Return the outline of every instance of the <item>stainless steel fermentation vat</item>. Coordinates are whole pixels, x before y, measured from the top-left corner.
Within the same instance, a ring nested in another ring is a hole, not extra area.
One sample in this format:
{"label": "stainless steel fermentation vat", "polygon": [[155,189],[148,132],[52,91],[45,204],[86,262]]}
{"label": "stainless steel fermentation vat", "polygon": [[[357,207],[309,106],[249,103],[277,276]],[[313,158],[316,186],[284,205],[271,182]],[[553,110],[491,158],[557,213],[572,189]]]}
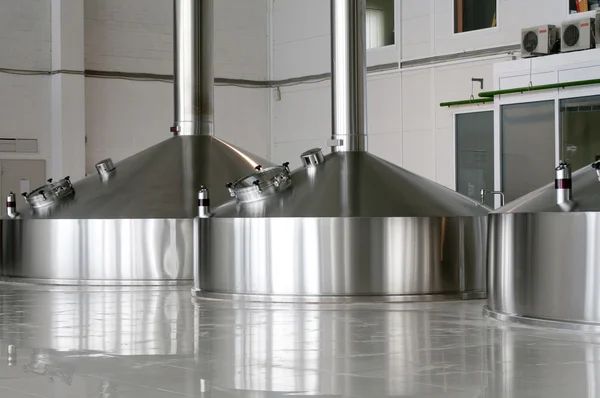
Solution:
{"label": "stainless steel fermentation vat", "polygon": [[[26,197],[32,208],[18,209],[19,215],[2,219],[1,269],[4,279],[44,283],[73,284],[106,284],[145,285],[191,283],[193,276],[193,219],[197,214],[196,195],[202,184],[223,187],[228,182],[252,172],[258,165],[271,166],[266,160],[237,148],[214,136],[213,81],[213,0],[174,0],[175,30],[175,123],[171,130],[174,136],[115,165],[108,159],[97,164],[98,175],[88,177],[72,185],[73,192],[67,191],[70,181],[43,186]],[[224,188],[212,194],[212,204],[219,205],[230,197]]]}
{"label": "stainless steel fermentation vat", "polygon": [[[365,0],[332,0],[332,91],[333,113],[332,153],[325,157],[317,149],[310,150],[301,155],[304,167],[291,173],[287,189],[274,192],[262,189],[275,183],[272,176],[264,172],[255,173],[252,179],[258,180],[253,202],[242,201],[234,186],[229,186],[235,200],[212,210],[212,216],[197,219],[198,233],[194,295],[201,297],[222,297],[266,301],[362,301],[367,300],[396,301],[483,297],[485,293],[485,244],[487,208],[448,189],[387,162],[367,152],[366,89]],[[212,193],[221,188],[208,186]]]}
{"label": "stainless steel fermentation vat", "polygon": [[600,237],[600,183],[594,170],[588,166],[573,174],[572,181],[566,165],[562,164],[557,169],[557,178],[555,182],[517,200],[491,214],[489,220],[488,269],[489,275],[488,300],[485,312],[488,316],[520,323],[570,329],[600,331]]}

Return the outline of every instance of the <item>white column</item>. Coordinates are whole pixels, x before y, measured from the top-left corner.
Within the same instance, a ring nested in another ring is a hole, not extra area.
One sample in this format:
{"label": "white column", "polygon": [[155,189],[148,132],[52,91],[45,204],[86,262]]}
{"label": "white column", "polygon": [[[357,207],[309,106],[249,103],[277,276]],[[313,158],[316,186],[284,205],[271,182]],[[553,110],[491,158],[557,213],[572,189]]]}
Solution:
{"label": "white column", "polygon": [[[48,175],[56,179],[62,178],[68,175],[75,181],[85,176],[85,78],[83,74],[84,68],[84,0],[51,0],[52,42],[52,70],[56,72],[51,78],[51,145],[52,149]],[[63,74],[59,71],[70,71]]]}

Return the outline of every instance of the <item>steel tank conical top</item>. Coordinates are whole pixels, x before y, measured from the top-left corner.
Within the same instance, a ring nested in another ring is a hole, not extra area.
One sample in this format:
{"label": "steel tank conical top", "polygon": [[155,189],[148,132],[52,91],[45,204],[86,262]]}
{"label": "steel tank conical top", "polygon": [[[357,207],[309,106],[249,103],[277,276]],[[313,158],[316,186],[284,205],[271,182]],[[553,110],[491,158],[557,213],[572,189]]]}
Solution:
{"label": "steel tank conical top", "polygon": [[[213,51],[213,0],[175,0],[175,123],[171,130],[174,136],[115,165],[108,159],[96,165],[98,173],[73,184],[67,179],[53,181],[25,195],[29,207],[8,212],[12,216],[2,220],[2,277],[44,283],[73,284],[164,284],[191,283],[193,276],[193,219],[197,214],[197,192],[203,185],[222,186],[241,175],[251,173],[258,165],[269,166],[267,161],[215,137],[213,101],[214,82]],[[215,192],[211,202],[217,206],[229,198],[226,189],[221,193]]]}
{"label": "steel tank conical top", "polygon": [[[367,152],[365,37],[365,0],[332,0],[332,86],[333,114],[332,153],[324,157],[319,149],[310,150],[301,155],[304,167],[290,173],[286,165],[259,171],[231,182],[228,189],[234,200],[209,211],[203,210],[197,221],[198,241],[197,269],[193,294],[198,297],[239,298],[250,300],[319,302],[330,301],[396,301],[483,297],[485,293],[485,248],[487,208],[440,185],[409,172]],[[211,194],[221,187],[209,187]]]}
{"label": "steel tank conical top", "polygon": [[489,219],[488,255],[489,295],[485,313],[495,318],[528,324],[558,328],[600,331],[600,215],[600,184],[597,173],[600,168],[600,163],[580,169],[571,176],[570,166],[564,162],[557,167],[555,182],[539,189],[491,213]]}

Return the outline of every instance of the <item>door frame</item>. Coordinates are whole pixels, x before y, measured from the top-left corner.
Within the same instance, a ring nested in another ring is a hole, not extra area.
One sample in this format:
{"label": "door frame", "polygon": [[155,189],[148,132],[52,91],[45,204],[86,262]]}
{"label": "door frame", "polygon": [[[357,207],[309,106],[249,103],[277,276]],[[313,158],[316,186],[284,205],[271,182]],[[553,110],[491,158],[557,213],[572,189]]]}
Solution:
{"label": "door frame", "polygon": [[[494,165],[495,169],[494,174],[494,189],[498,191],[503,191],[502,182],[502,125],[501,114],[502,106],[538,102],[553,101],[554,105],[554,121],[555,157],[554,161],[557,165],[560,160],[561,133],[560,118],[560,100],[567,99],[595,96],[600,96],[600,86],[583,86],[578,88],[560,89],[527,93],[522,95],[518,94],[501,96],[496,98],[494,104]],[[500,199],[496,198],[495,206],[500,207]]]}
{"label": "door frame", "polygon": [[[494,107],[483,107],[479,109],[457,110],[453,112],[452,121],[453,140],[454,156],[453,181],[453,187],[454,191],[457,191],[457,171],[458,167],[457,150],[457,116],[460,115],[477,113],[490,112],[494,113]],[[493,160],[494,164],[494,185],[496,172],[495,167],[495,153],[496,149],[495,134],[495,126],[491,126],[494,130],[494,150],[493,154],[494,158]]]}

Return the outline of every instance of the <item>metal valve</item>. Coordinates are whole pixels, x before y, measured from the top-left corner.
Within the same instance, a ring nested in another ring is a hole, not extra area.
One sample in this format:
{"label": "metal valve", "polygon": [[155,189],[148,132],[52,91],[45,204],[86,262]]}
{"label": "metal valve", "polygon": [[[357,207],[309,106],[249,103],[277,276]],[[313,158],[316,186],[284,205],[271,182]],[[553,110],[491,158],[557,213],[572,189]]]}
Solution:
{"label": "metal valve", "polygon": [[260,181],[257,180],[253,182],[253,184],[256,188],[259,193],[262,193],[262,190],[260,186]]}
{"label": "metal valve", "polygon": [[9,367],[12,367],[17,365],[17,349],[15,345],[8,345],[7,354],[7,362]]}
{"label": "metal valve", "polygon": [[198,195],[198,206],[199,212],[198,214],[200,218],[208,218],[211,216],[210,209],[210,203],[209,192],[207,188],[201,185]]}
{"label": "metal valve", "polygon": [[236,197],[235,190],[233,188],[233,183],[227,183],[226,186],[227,187],[230,194],[230,197]]}
{"label": "metal valve", "polygon": [[598,161],[594,163],[590,166],[596,171],[597,177],[598,175],[598,179],[600,182],[600,161]]}
{"label": "metal valve", "polygon": [[481,200],[481,204],[485,204],[485,199],[487,195],[487,194],[498,195],[499,195],[501,199],[501,204],[500,202],[501,207],[503,207],[505,203],[505,196],[503,192],[501,191],[488,191],[484,189],[481,189],[480,194]]}
{"label": "metal valve", "polygon": [[7,216],[11,218],[16,218],[19,214],[16,210],[16,201],[15,194],[11,191],[7,197],[6,204],[6,206]]}
{"label": "metal valve", "polygon": [[557,204],[560,205],[573,200],[572,191],[571,167],[567,162],[560,161],[559,165],[555,170],[555,184],[556,196]]}

